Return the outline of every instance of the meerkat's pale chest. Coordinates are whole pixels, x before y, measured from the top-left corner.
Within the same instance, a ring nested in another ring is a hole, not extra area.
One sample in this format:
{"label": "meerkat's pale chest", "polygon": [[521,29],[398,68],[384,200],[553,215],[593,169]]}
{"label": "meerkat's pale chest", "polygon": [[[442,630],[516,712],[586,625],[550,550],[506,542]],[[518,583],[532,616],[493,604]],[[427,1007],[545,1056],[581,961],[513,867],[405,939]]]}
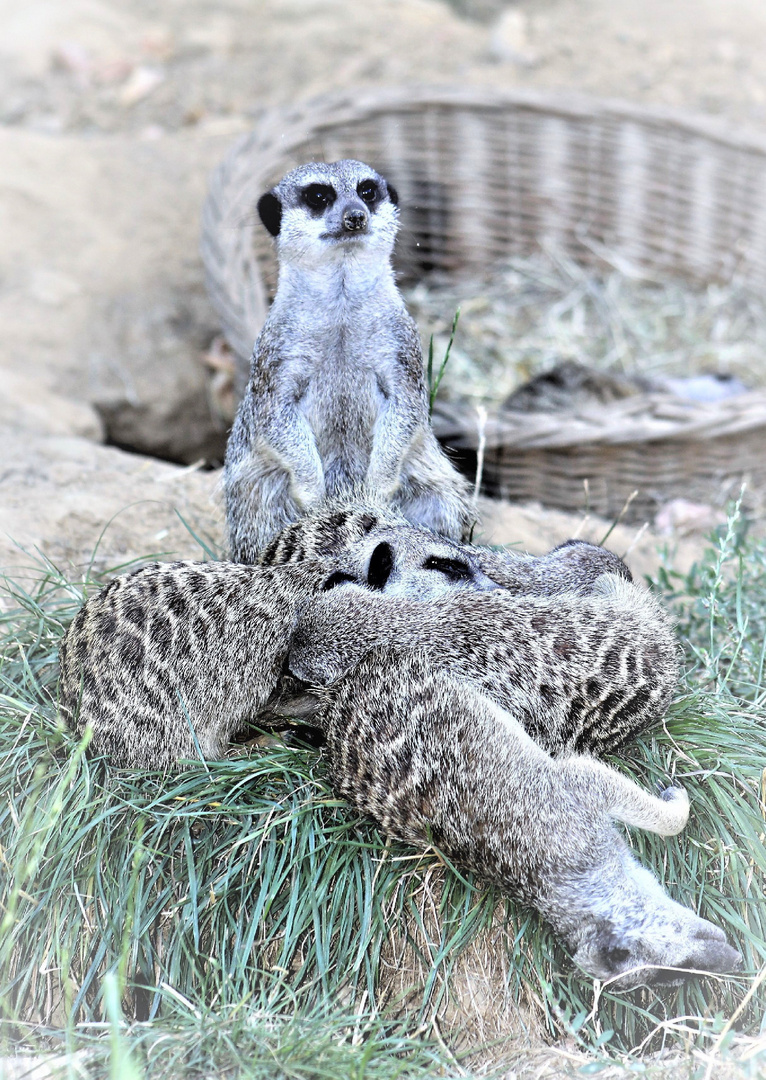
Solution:
{"label": "meerkat's pale chest", "polygon": [[397,333],[398,312],[388,309],[386,318],[349,299],[340,302],[334,297],[316,304],[314,319],[297,319],[292,333],[282,335],[277,359],[271,360],[268,352],[261,358],[265,366],[273,365],[272,371],[263,375],[278,380],[285,395],[308,424],[324,466],[327,494],[336,494],[347,485],[362,484],[365,480],[376,437],[378,418],[397,400],[401,379],[401,335]]}

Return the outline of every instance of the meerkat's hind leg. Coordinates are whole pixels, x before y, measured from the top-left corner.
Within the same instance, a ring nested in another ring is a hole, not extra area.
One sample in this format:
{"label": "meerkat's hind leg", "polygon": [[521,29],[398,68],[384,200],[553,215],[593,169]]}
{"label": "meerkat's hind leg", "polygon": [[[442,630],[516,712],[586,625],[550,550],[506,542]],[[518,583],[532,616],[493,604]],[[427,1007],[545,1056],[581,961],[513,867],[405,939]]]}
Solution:
{"label": "meerkat's hind leg", "polygon": [[258,562],[263,551],[274,538],[302,515],[300,509],[291,497],[288,476],[276,470],[265,471],[247,459],[228,469],[223,483],[227,505],[229,554],[231,561],[254,564]]}
{"label": "meerkat's hind leg", "polygon": [[475,513],[469,501],[469,490],[467,481],[451,464],[434,439],[426,445],[412,449],[410,459],[403,468],[399,490],[393,500],[394,506],[410,523],[427,528],[439,535],[460,542],[467,539],[475,518]]}
{"label": "meerkat's hind leg", "polygon": [[445,489],[441,491],[419,491],[397,497],[394,502],[395,506],[411,524],[426,528],[438,535],[460,542],[465,540],[470,529],[473,518],[465,500],[456,492]]}

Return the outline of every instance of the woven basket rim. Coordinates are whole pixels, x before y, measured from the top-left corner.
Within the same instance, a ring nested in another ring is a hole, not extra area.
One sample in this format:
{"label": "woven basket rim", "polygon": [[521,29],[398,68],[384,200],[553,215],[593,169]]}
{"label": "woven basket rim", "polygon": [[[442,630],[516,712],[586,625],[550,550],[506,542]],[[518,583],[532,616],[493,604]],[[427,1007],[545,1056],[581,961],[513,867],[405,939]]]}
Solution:
{"label": "woven basket rim", "polygon": [[[657,393],[637,394],[616,402],[594,404],[570,410],[530,413],[499,408],[487,410],[461,402],[437,402],[434,407],[433,426],[438,435],[457,449],[476,449],[482,440],[488,450],[500,447],[535,448],[564,448],[585,445],[630,444],[672,440],[676,441],[707,439],[736,435],[766,426],[766,390],[753,390],[718,402],[704,403],[685,402],[671,395]],[[766,429],[763,446],[766,452]]]}
{"label": "woven basket rim", "polygon": [[519,106],[548,115],[559,114],[570,119],[609,118],[647,123],[652,122],[663,128],[673,127],[688,134],[701,137],[732,149],[749,149],[766,155],[766,136],[755,127],[740,124],[733,128],[723,120],[661,105],[638,104],[619,98],[591,96],[583,93],[475,85],[467,87],[446,83],[416,83],[328,92],[310,97],[295,104],[264,109],[259,115],[252,131],[241,136],[230,149],[228,156],[237,156],[245,143],[264,134],[260,125],[263,120],[273,121],[280,126],[280,137],[273,147],[281,159],[293,147],[320,133],[359,118],[398,111],[404,113],[418,112],[425,105],[465,106],[501,111],[511,106]]}

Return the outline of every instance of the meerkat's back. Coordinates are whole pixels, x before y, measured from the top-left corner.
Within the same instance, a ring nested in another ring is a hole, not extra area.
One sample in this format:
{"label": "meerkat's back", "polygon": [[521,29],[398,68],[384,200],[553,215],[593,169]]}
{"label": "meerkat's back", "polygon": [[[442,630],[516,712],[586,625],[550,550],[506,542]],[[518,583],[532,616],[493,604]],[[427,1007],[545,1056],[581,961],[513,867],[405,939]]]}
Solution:
{"label": "meerkat's back", "polygon": [[217,758],[223,754],[231,735],[259,713],[275,690],[280,677],[298,610],[312,598],[328,575],[328,565],[318,560],[265,569],[224,563],[189,563],[152,564],[113,580],[83,605],[67,632],[60,648],[60,710],[63,718],[79,735],[92,728],[92,747],[120,767],[168,768],[176,766],[182,758]]}

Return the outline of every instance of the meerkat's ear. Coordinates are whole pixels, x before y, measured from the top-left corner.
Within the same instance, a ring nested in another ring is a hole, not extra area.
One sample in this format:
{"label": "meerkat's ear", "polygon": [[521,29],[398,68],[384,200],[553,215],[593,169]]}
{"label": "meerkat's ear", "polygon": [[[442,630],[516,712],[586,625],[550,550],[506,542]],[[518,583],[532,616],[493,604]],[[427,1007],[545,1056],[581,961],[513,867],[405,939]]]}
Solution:
{"label": "meerkat's ear", "polygon": [[388,181],[386,181],[386,185],[388,196],[390,200],[393,205],[398,206],[399,200],[398,192],[392,184]]}
{"label": "meerkat's ear", "polygon": [[258,213],[263,224],[272,236],[276,237],[280,232],[282,213],[282,206],[280,201],[274,191],[269,191],[260,198],[257,204]]}

